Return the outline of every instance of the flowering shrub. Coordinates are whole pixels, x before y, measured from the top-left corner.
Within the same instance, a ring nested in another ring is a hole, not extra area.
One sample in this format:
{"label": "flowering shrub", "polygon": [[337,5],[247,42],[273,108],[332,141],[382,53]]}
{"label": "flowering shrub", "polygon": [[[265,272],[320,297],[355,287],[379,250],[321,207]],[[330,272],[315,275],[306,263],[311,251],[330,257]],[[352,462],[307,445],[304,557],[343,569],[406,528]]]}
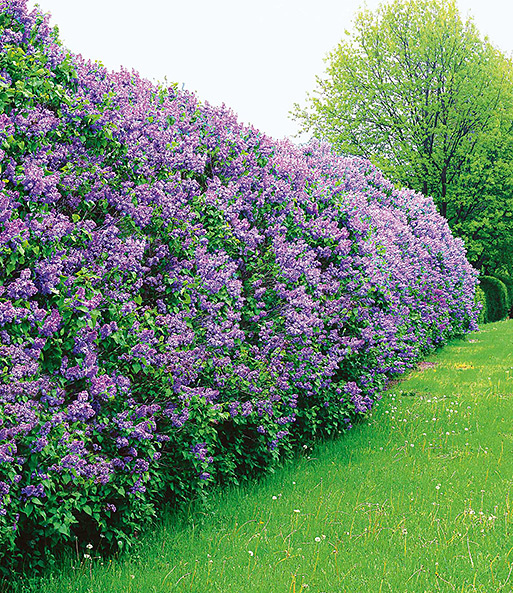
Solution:
{"label": "flowering shrub", "polygon": [[123,547],[162,503],[199,496],[208,484],[233,482],[256,473],[316,436],[334,434],[368,411],[390,377],[412,367],[418,359],[453,336],[475,329],[475,273],[466,260],[462,242],[454,238],[430,198],[405,190],[397,190],[366,160],[336,157],[326,145],[297,146],[275,141],[239,123],[230,110],[199,104],[192,94],[155,86],[132,72],[109,73],[105,68],[65,52],[42,14],[27,11],[24,0],[0,0],[0,167],[0,548],[4,566],[14,566],[28,549],[33,567],[64,542],[99,539],[109,545]]}

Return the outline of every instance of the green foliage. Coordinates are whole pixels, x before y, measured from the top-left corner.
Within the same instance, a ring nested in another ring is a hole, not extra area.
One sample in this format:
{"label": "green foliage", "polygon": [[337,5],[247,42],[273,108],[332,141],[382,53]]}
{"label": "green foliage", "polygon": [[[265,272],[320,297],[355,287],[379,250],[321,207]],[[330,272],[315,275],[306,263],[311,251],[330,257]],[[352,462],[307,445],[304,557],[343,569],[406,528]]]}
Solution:
{"label": "green foliage", "polygon": [[508,292],[505,284],[497,278],[489,276],[480,276],[480,286],[486,296],[486,301],[487,315],[484,323],[499,321],[508,317]]}
{"label": "green foliage", "polygon": [[478,318],[478,324],[480,325],[485,324],[488,316],[487,302],[485,293],[479,285],[476,289],[475,298],[476,303],[478,303],[481,307]]}
{"label": "green foliage", "polygon": [[454,232],[465,241],[471,263],[489,275],[502,266],[513,265],[513,134],[511,124],[513,116],[513,64],[489,42],[481,38],[472,19],[462,20],[454,0],[395,0],[381,5],[375,12],[365,9],[356,14],[353,32],[327,58],[326,76],[317,78],[318,88],[309,98],[307,109],[296,105],[292,116],[301,123],[303,131],[330,142],[342,153],[362,155],[368,158],[399,183],[432,196]]}
{"label": "green foliage", "polygon": [[480,140],[459,171],[458,178],[449,190],[450,196],[447,208],[447,219],[454,233],[464,239],[470,261],[485,274],[496,276],[498,270],[513,269],[513,135],[511,125],[511,115],[500,122],[496,122],[488,134],[482,134]]}
{"label": "green foliage", "polygon": [[506,286],[507,292],[507,304],[509,316],[513,318],[513,279],[510,275],[502,274],[494,274],[494,277],[500,280]]}

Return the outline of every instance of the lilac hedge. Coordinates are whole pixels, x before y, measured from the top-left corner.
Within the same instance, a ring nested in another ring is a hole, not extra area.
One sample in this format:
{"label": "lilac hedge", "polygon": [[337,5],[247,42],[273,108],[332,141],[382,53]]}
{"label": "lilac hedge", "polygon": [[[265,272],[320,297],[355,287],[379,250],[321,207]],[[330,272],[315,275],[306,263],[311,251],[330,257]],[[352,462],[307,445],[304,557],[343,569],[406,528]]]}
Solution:
{"label": "lilac hedge", "polygon": [[32,567],[78,536],[81,545],[94,540],[123,548],[163,504],[195,498],[213,483],[236,483],[240,476],[253,476],[314,437],[338,433],[369,410],[388,380],[452,337],[475,329],[475,272],[467,262],[461,241],[454,238],[430,198],[392,186],[367,160],[336,157],[327,145],[299,146],[274,140],[239,124],[231,111],[201,103],[191,94],[157,86],[128,71],[114,73],[66,52],[40,12],[28,12],[24,0],[0,0],[0,167],[0,557],[0,564],[13,567],[29,549]]}

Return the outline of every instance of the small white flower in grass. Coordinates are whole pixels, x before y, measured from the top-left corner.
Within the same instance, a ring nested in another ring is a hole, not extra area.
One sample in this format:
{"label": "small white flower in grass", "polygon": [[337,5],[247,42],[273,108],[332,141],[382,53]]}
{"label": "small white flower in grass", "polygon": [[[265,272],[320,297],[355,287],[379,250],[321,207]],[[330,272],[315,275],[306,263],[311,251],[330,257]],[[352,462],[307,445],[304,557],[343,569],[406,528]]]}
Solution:
{"label": "small white flower in grass", "polygon": [[315,541],[319,543],[321,540],[321,538],[319,537],[315,537]]}
{"label": "small white flower in grass", "polygon": [[87,549],[90,550],[94,547],[93,546],[91,543],[88,543],[86,546]]}
{"label": "small white flower in grass", "polygon": [[294,513],[300,513],[300,510],[298,509],[294,509]]}
{"label": "small white flower in grass", "polygon": [[435,490],[440,490],[441,486],[441,484],[437,484],[435,488],[437,489]]}
{"label": "small white flower in grass", "polygon": [[277,496],[272,496],[272,500],[277,500]]}
{"label": "small white flower in grass", "polygon": [[84,554],[84,558],[86,559],[90,559],[91,558],[90,554]]}
{"label": "small white flower in grass", "polygon": [[132,579],[135,579],[135,575],[131,574],[133,575],[130,575],[131,580]]}
{"label": "small white flower in grass", "polygon": [[252,556],[250,557],[254,556],[254,552],[251,550],[248,551],[249,556]]}

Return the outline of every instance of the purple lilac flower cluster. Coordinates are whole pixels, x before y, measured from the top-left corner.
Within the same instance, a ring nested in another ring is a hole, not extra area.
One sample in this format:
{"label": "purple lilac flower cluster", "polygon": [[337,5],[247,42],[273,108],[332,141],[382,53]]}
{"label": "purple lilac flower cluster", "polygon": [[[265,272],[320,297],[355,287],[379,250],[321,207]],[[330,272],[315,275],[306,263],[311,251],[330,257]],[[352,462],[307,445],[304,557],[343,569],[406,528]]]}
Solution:
{"label": "purple lilac flower cluster", "polygon": [[[213,480],[227,481],[238,473],[260,470],[293,446],[324,431],[341,430],[370,408],[389,378],[412,367],[419,358],[452,337],[476,328],[475,298],[476,274],[467,261],[462,241],[455,239],[431,199],[407,190],[398,190],[366,160],[336,156],[328,145],[279,142],[240,124],[230,110],[201,103],[191,94],[157,86],[126,70],[115,72],[63,51],[45,16],[27,9],[25,0],[0,0],[0,95],[4,97],[0,117],[0,409],[0,543],[7,554],[41,542],[91,532],[115,540],[133,530],[133,516],[145,520],[163,500],[192,496]],[[44,516],[36,502],[45,499]]]}

